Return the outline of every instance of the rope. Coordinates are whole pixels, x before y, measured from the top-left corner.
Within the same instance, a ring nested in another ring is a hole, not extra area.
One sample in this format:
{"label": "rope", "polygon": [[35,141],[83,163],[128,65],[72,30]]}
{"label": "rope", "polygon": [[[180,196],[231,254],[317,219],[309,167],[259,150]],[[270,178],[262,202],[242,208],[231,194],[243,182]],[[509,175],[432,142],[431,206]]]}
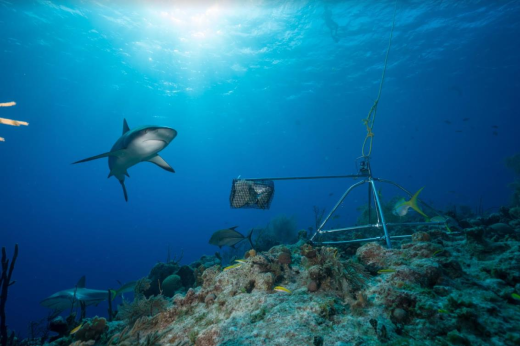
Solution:
{"label": "rope", "polygon": [[[392,27],[385,59],[384,66],[381,79],[377,97],[372,106],[366,118],[362,120],[364,125],[366,126],[367,134],[363,143],[362,150],[362,157],[370,157],[372,151],[374,134],[372,130],[373,128],[376,116],[378,103],[380,98],[384,81],[387,65],[395,24],[395,19],[397,4],[397,0],[396,0],[394,6],[394,10],[392,23]],[[367,144],[368,142],[368,153],[366,153]]]}

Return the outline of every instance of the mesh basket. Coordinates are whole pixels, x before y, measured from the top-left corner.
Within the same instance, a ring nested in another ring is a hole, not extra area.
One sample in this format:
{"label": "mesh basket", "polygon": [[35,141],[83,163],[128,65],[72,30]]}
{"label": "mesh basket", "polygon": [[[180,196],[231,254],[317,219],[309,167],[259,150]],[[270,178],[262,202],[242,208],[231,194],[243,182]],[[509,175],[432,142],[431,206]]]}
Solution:
{"label": "mesh basket", "polygon": [[274,193],[274,182],[270,180],[251,181],[242,179],[234,179],[232,183],[232,188],[230,198],[230,203],[231,207],[236,209],[243,208],[265,209],[269,209]]}

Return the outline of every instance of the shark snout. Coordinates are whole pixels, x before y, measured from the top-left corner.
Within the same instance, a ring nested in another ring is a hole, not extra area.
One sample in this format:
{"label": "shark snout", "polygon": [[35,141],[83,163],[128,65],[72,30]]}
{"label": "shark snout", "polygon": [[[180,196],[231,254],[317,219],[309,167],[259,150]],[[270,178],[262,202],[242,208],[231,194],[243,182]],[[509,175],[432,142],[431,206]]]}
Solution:
{"label": "shark snout", "polygon": [[174,129],[169,128],[165,127],[161,127],[163,128],[158,128],[154,130],[155,133],[157,137],[157,140],[161,140],[168,144],[176,137],[177,133]]}

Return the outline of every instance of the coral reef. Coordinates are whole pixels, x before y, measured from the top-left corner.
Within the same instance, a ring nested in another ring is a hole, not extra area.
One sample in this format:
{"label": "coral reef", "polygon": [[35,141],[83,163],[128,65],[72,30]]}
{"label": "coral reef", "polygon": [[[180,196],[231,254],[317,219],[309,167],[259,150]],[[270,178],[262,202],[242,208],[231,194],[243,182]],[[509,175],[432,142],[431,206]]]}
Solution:
{"label": "coral reef", "polygon": [[516,209],[501,208],[498,213],[466,219],[458,232],[450,232],[439,226],[418,226],[411,238],[404,238],[390,250],[377,243],[367,243],[344,251],[340,248],[313,245],[302,240],[292,245],[276,245],[265,251],[248,251],[238,265],[224,271],[217,256],[204,256],[182,270],[194,278],[188,289],[183,282],[179,267],[172,276],[175,288],[173,298],[164,297],[169,280],[163,280],[161,287],[163,294],[146,296],[152,280],[143,278],[136,287],[135,301],[122,303],[115,322],[103,322],[108,328],[96,328],[98,334],[83,337],[81,332],[91,322],[85,322],[75,337],[65,336],[49,345],[108,345],[115,346],[148,345],[205,346],[228,345],[320,345],[327,346],[360,345],[517,345],[520,341],[518,309],[520,305],[520,225]]}
{"label": "coral reef", "polygon": [[12,276],[18,255],[18,244],[15,244],[15,247],[12,259],[10,260],[8,259],[5,247],[2,247],[2,253],[1,264],[2,270],[0,278],[0,345],[3,346],[12,345],[15,336],[14,333],[8,335],[6,320],[5,308],[8,296],[8,291],[9,287],[13,285],[17,281],[11,281]]}
{"label": "coral reef", "polygon": [[91,341],[91,340],[95,341],[99,340],[107,327],[107,322],[105,318],[94,317],[92,320],[84,322],[80,329],[76,332],[75,336],[76,340],[83,341]]}

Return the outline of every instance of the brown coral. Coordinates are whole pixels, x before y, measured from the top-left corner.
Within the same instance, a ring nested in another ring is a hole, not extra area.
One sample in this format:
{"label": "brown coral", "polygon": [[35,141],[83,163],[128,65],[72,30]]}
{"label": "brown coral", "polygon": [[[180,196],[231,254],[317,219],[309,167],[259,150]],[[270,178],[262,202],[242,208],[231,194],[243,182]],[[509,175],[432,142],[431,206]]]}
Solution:
{"label": "brown coral", "polygon": [[107,322],[105,318],[94,317],[91,321],[86,322],[77,332],[75,335],[76,340],[86,341],[93,340],[93,341],[98,340],[105,331],[107,327]]}
{"label": "brown coral", "polygon": [[284,264],[288,265],[292,263],[291,253],[283,252],[278,255],[278,259],[277,260],[279,264]]}

